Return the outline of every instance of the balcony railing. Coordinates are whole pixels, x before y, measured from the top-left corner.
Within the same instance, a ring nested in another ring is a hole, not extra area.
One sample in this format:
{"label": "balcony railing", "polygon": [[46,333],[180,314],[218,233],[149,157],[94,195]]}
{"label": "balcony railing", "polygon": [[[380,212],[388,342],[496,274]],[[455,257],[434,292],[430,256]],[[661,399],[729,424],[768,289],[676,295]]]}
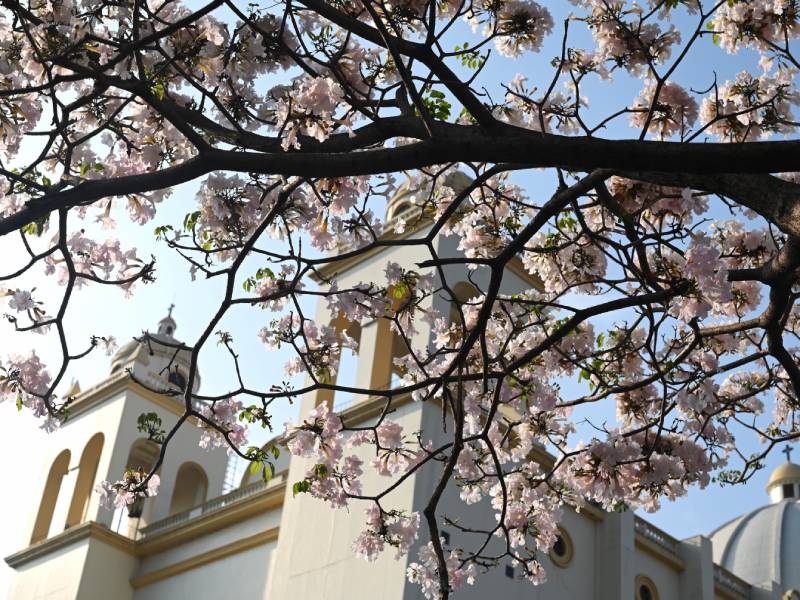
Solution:
{"label": "balcony railing", "polygon": [[715,564],[714,567],[714,578],[715,584],[736,596],[744,598],[749,598],[750,594],[750,585],[746,582],[724,568]]}
{"label": "balcony railing", "polygon": [[269,482],[260,481],[241,488],[236,489],[226,494],[217,497],[195,507],[152,523],[138,530],[138,539],[144,539],[156,535],[199,517],[216,512],[261,492],[268,488],[279,485],[286,477],[285,471],[275,475]]}
{"label": "balcony railing", "polygon": [[676,556],[680,556],[679,547],[679,541],[650,523],[643,519],[636,517],[635,522],[635,531],[646,539],[654,543],[668,552]]}

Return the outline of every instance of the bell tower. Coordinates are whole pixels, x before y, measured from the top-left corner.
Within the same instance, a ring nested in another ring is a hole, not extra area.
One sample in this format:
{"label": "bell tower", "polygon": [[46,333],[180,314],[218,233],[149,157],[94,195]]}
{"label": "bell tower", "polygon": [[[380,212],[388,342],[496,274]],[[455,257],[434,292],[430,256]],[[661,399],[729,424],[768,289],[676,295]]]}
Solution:
{"label": "bell tower", "polygon": [[[184,394],[192,351],[174,336],[178,326],[171,309],[158,323],[156,333],[147,333],[121,347],[112,358],[108,375],[94,386],[81,388],[75,381],[68,392],[73,399],[62,427],[50,434],[39,455],[40,471],[34,474],[30,490],[31,504],[25,538],[19,540],[20,550],[5,560],[16,571],[10,598],[107,598],[110,591],[102,586],[111,579],[124,583],[115,597],[132,598],[128,578],[137,558],[133,549],[142,527],[198,506],[221,493],[228,457],[223,450],[205,452],[198,447],[203,430],[190,417],[172,438],[164,461],[157,470],[162,482],[157,495],[111,511],[101,506],[95,488],[99,482],[120,480],[127,468],[153,469],[159,459],[161,447],[136,427],[140,414],[157,413],[164,430],[170,430],[184,414]],[[201,382],[198,375],[192,388],[197,391]]]}

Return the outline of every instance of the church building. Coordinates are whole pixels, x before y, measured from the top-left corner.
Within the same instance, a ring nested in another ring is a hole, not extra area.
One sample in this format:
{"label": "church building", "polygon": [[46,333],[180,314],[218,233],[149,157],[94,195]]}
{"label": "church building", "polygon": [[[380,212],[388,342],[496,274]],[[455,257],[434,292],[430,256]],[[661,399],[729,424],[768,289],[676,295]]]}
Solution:
{"label": "church building", "polygon": [[[109,374],[92,388],[69,390],[75,397],[67,423],[50,435],[33,489],[29,505],[10,518],[28,518],[27,537],[18,540],[19,550],[4,559],[15,570],[9,600],[423,600],[419,587],[406,580],[407,563],[415,561],[416,549],[397,561],[390,551],[371,564],[353,556],[350,546],[364,525],[359,504],[349,510],[336,510],[306,495],[292,496],[292,483],[301,480],[310,464],[282,452],[274,479],[266,483],[247,474],[237,476],[224,451],[205,452],[197,447],[203,430],[186,422],[171,442],[160,471],[161,485],[158,495],[113,512],[102,507],[94,490],[99,481],[118,479],[127,467],[153,467],[161,449],[135,430],[138,415],[156,411],[167,429],[183,414],[180,401],[148,389],[184,385],[189,359],[157,341],[176,342],[177,323],[170,315],[161,320],[150,344],[127,343],[112,359]],[[548,581],[537,588],[520,579],[519,569],[504,563],[455,593],[456,600],[496,598],[518,600],[800,600],[800,465],[787,462],[772,472],[763,505],[718,528],[681,541],[630,511],[608,513],[591,506],[578,511],[566,510],[557,543],[544,562]],[[405,350],[382,320],[346,326],[360,346],[354,369],[355,385],[375,389],[392,384],[393,359]],[[302,398],[301,416],[323,401],[331,404],[349,425],[373,423],[385,402],[382,398],[338,397],[324,390]],[[417,252],[411,249],[389,249],[333,264],[341,288],[359,281],[378,280],[392,252]],[[408,431],[435,431],[443,416],[434,404],[413,402],[409,396],[395,399],[393,418]],[[387,506],[420,511],[436,479],[423,471],[387,496]],[[510,291],[530,287],[529,275],[513,263],[504,282]],[[414,213],[408,195],[398,194],[389,206],[389,219]],[[457,253],[453,241],[443,237],[436,242],[441,256]],[[471,298],[465,273],[455,291]],[[457,531],[442,531],[446,544],[457,545]],[[420,323],[420,344],[431,334]],[[455,505],[458,494],[443,499]],[[415,229],[392,237],[416,235]],[[322,276],[335,274],[331,264]],[[404,254],[404,264],[416,260]]]}

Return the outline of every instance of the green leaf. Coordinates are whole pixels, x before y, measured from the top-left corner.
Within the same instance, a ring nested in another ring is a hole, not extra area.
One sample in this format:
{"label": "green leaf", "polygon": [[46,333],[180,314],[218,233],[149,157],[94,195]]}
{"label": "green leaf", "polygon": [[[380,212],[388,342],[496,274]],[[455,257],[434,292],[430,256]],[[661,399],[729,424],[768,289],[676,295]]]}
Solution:
{"label": "green leaf", "polygon": [[295,496],[299,493],[306,493],[310,490],[311,486],[310,482],[306,480],[302,480],[294,483],[292,488],[293,492],[293,496]]}
{"label": "green leaf", "polygon": [[252,462],[249,469],[249,472],[251,476],[255,476],[258,472],[261,467],[262,466],[260,462],[254,462],[256,461]]}
{"label": "green leaf", "polygon": [[18,394],[16,401],[16,406],[18,411],[21,411],[23,406],[23,401],[21,396],[19,395]]}
{"label": "green leaf", "polygon": [[189,213],[185,216],[184,221],[184,229],[188,230],[192,230],[196,224],[200,216],[200,211],[194,211],[196,212]]}
{"label": "green leaf", "polygon": [[151,91],[157,99],[163,101],[166,96],[166,89],[164,85],[163,81],[159,81],[151,87]]}
{"label": "green leaf", "polygon": [[157,413],[153,412],[139,414],[137,421],[137,430],[147,434],[149,439],[159,444],[163,443],[166,438],[166,431],[161,427],[162,422]]}

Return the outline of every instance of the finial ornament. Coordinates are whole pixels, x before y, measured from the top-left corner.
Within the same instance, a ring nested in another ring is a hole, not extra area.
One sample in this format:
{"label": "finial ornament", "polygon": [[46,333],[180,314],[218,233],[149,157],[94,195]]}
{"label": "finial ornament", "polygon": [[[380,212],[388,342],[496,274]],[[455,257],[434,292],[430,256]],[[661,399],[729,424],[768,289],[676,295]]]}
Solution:
{"label": "finial ornament", "polygon": [[171,318],[173,309],[175,308],[175,304],[173,303],[169,305],[168,310],[168,318]]}
{"label": "finial ornament", "polygon": [[791,462],[791,454],[794,448],[791,446],[787,444],[783,449],[781,452],[785,454],[787,458],[787,462]]}

